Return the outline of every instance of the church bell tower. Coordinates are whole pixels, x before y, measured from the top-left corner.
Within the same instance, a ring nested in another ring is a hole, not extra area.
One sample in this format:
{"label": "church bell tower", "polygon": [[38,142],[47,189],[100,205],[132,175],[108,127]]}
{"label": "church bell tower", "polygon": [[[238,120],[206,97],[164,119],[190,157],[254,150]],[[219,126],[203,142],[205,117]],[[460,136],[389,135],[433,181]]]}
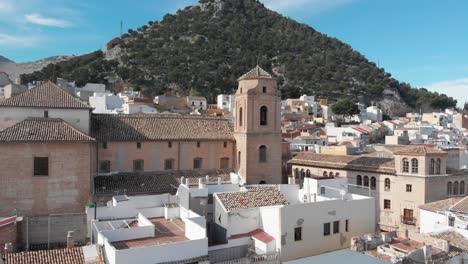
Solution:
{"label": "church bell tower", "polygon": [[281,104],[281,100],[278,94],[276,79],[258,66],[253,69],[242,76],[238,80],[238,87],[235,97],[235,116],[234,135],[236,139],[237,163],[238,172],[248,184],[277,184],[281,183],[282,176],[281,143],[281,122],[280,118]]}

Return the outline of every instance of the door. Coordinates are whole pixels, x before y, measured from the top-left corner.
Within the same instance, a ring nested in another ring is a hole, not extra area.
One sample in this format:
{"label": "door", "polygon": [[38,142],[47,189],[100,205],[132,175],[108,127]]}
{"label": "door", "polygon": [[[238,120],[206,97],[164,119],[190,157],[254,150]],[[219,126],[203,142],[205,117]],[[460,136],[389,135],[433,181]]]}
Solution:
{"label": "door", "polygon": [[413,217],[413,209],[404,209],[404,213],[403,218],[405,224],[414,224]]}

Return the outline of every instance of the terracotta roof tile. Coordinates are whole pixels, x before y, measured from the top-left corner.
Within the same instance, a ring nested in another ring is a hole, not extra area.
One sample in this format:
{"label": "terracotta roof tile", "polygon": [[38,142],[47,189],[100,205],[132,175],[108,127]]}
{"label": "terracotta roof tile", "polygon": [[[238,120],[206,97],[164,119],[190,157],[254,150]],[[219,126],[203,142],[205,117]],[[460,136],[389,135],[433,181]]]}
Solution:
{"label": "terracotta roof tile", "polygon": [[[468,253],[468,242],[466,238],[462,235],[457,232],[453,231],[446,231],[448,232],[444,232],[436,234],[431,234],[431,236],[436,238],[445,240],[449,243],[450,247],[450,251],[454,250],[454,251],[459,251],[464,253]],[[453,247],[455,247],[455,250],[452,248]],[[459,254],[454,254],[457,255]]]}
{"label": "terracotta roof tile", "polygon": [[419,208],[425,210],[435,212],[445,211],[449,209],[450,207],[454,205],[458,202],[462,200],[461,196],[456,198],[452,198],[441,200],[435,202],[429,203],[424,204],[419,206]]}
{"label": "terracotta roof tile", "polygon": [[251,79],[266,78],[271,79],[272,77],[269,73],[264,70],[257,65],[257,66],[245,74],[240,77],[239,80],[247,79]]}
{"label": "terracotta roof tile", "polygon": [[340,155],[322,154],[318,154],[307,152],[301,152],[287,163],[294,165],[298,165],[328,168],[373,172],[388,173],[396,173],[395,166],[393,158],[374,157],[359,155]]}
{"label": "terracotta roof tile", "polygon": [[95,194],[98,195],[133,194],[150,194],[175,193],[180,183],[180,177],[190,178],[191,180],[196,181],[200,178],[205,178],[207,175],[211,177],[221,177],[223,181],[230,181],[230,176],[227,171],[219,170],[212,170],[210,171],[183,171],[161,172],[124,173],[120,173],[108,176],[100,176],[94,177]]}
{"label": "terracotta roof tile", "polygon": [[49,118],[28,118],[12,126],[0,131],[0,142],[40,142],[63,141],[68,141],[83,142],[94,141],[94,139],[70,125],[61,119]]}
{"label": "terracotta roof tile", "polygon": [[217,195],[221,203],[223,204],[227,211],[230,211],[238,209],[246,209],[266,206],[283,205],[287,205],[288,203],[286,199],[280,191],[276,189],[266,188],[264,189],[260,188],[253,191],[246,191],[232,192],[218,193]]}
{"label": "terracotta roof tile", "polygon": [[223,140],[234,141],[233,130],[233,124],[228,120],[223,118],[208,116],[176,115],[152,114],[120,115],[110,115],[92,115],[91,131],[91,135],[97,139],[103,141],[145,141],[150,140],[155,141],[159,140],[163,141],[174,140]]}
{"label": "terracotta roof tile", "polygon": [[53,82],[48,81],[31,89],[10,98],[0,101],[0,106],[13,107],[30,107],[53,108],[63,108],[86,109],[93,109],[88,105],[87,105],[78,99],[74,97],[66,91],[52,83]]}
{"label": "terracotta roof tile", "polygon": [[410,146],[401,150],[394,152],[394,155],[423,155],[421,156],[430,155],[435,155],[433,154],[440,155],[447,154],[447,152],[434,148],[430,146],[422,145],[418,146]]}
{"label": "terracotta roof tile", "polygon": [[84,264],[85,262],[83,251],[81,247],[77,247],[73,248],[69,248],[50,250],[45,250],[24,252],[8,254],[6,255],[5,264]]}

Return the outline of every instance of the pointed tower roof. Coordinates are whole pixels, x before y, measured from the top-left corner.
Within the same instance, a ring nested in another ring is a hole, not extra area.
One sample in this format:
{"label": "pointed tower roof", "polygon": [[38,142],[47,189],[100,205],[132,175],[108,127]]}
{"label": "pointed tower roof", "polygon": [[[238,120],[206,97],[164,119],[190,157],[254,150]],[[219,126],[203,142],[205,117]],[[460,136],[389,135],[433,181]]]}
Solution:
{"label": "pointed tower roof", "polygon": [[256,79],[263,78],[272,79],[272,76],[266,71],[261,68],[257,65],[257,66],[245,74],[241,76],[238,80],[251,79]]}
{"label": "pointed tower roof", "polygon": [[80,99],[74,97],[66,91],[49,81],[44,83],[24,92],[7,99],[0,101],[0,106],[17,107],[28,107],[51,108],[63,108],[86,109],[93,109],[88,105],[87,105],[79,100]]}

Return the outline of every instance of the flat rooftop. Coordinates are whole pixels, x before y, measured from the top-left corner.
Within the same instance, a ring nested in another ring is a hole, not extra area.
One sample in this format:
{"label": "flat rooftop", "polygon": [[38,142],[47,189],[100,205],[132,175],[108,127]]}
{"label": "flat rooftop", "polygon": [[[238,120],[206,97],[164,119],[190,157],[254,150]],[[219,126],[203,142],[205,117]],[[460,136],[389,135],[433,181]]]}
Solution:
{"label": "flat rooftop", "polygon": [[122,241],[112,242],[112,245],[118,250],[150,246],[165,244],[189,240],[185,235],[185,223],[180,219],[167,220],[163,217],[156,218],[148,218],[154,224],[155,228],[155,232],[154,237],[143,238],[139,239],[128,240]]}

